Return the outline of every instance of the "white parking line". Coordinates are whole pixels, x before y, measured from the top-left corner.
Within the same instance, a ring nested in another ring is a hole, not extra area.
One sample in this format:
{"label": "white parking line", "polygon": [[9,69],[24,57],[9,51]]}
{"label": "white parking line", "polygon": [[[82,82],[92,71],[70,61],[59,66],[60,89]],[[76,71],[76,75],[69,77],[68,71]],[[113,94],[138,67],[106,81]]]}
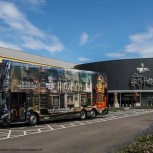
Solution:
{"label": "white parking line", "polygon": [[41,133],[41,130],[39,129],[38,128],[38,132]]}
{"label": "white parking line", "polygon": [[9,138],[11,134],[12,130],[9,130],[9,134],[8,132],[7,138]]}
{"label": "white parking line", "polygon": [[51,125],[46,125],[52,130],[53,130],[55,129],[50,126]]}
{"label": "white parking line", "polygon": [[26,135],[26,131],[24,131],[24,135]]}
{"label": "white parking line", "polygon": [[121,112],[117,113],[115,112],[112,113],[107,115],[106,118],[98,118],[88,121],[81,121],[65,122],[67,123],[63,122],[62,124],[53,124],[49,125],[49,124],[43,126],[39,125],[35,126],[31,129],[28,129],[32,127],[30,127],[26,130],[24,129],[28,127],[15,128],[5,129],[0,130],[0,140],[2,140],[12,138],[23,136],[35,134],[39,133],[52,131],[55,130],[61,130],[66,128],[70,128],[78,126],[93,124],[95,123],[109,121],[123,118],[136,116],[146,114],[153,112],[153,110],[149,110],[145,111],[143,110],[139,111],[135,110],[131,111],[132,110],[125,112]]}
{"label": "white parking line", "polygon": [[92,124],[94,122],[90,121],[86,121],[85,125],[86,124]]}
{"label": "white parking line", "polygon": [[59,125],[63,128],[67,128],[65,126],[61,125]]}
{"label": "white parking line", "polygon": [[71,123],[70,122],[70,126],[75,127],[73,126],[77,126],[75,124]]}
{"label": "white parking line", "polygon": [[82,122],[76,121],[73,123],[77,126],[82,125],[84,125],[83,120]]}

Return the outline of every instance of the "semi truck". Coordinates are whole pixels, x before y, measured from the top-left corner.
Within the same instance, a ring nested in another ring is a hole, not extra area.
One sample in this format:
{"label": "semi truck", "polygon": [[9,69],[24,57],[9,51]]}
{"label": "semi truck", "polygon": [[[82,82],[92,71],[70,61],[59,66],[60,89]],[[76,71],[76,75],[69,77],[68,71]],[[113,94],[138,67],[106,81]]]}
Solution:
{"label": "semi truck", "polygon": [[99,114],[104,114],[108,113],[108,106],[107,102],[108,98],[107,93],[108,89],[107,80],[106,74],[98,72],[77,70],[73,69],[67,69],[48,66],[39,65],[35,65],[31,64],[4,60],[0,65],[0,125],[23,123],[27,123],[33,126],[42,121],[50,121],[60,119],[79,118],[83,120],[87,118],[95,118]]}

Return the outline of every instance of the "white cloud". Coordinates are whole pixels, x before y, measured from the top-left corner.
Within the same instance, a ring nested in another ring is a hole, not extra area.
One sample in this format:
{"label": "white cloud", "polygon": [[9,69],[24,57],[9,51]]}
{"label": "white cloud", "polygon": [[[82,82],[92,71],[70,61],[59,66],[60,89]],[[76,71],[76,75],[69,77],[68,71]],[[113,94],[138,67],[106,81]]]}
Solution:
{"label": "white cloud", "polygon": [[64,45],[58,41],[58,38],[55,39],[55,37],[54,39],[55,35],[52,39],[52,37],[50,38],[51,42],[49,44],[48,42],[44,43],[44,42],[38,39],[31,37],[22,36],[22,38],[24,42],[23,47],[35,50],[43,50],[43,49],[48,51],[52,53],[54,53],[58,51],[62,51],[64,49]]}
{"label": "white cloud", "polygon": [[23,49],[19,47],[19,46],[12,44],[7,43],[2,41],[0,41],[0,46],[6,48],[10,48],[16,50],[21,50]]}
{"label": "white cloud", "polygon": [[13,0],[11,1],[17,2],[23,5],[26,5],[33,8],[38,8],[45,4],[46,4],[46,0]]}
{"label": "white cloud", "polygon": [[30,4],[34,6],[39,6],[46,3],[46,0],[19,0],[25,3],[26,3]]}
{"label": "white cloud", "polygon": [[[45,50],[51,52],[62,51],[64,48],[64,46],[56,36],[50,35],[47,34],[42,31],[31,23],[25,16],[16,6],[16,5],[10,2],[8,2],[0,1],[0,20],[1,18],[6,26],[7,24],[7,28],[12,30],[12,33],[16,32],[21,37],[18,37],[18,42],[21,42],[18,44],[19,48],[36,49],[41,50]],[[36,2],[46,2],[43,0],[36,0],[32,2],[38,3]],[[13,42],[12,40],[11,42]],[[10,39],[11,41],[11,38]]]}
{"label": "white cloud", "polygon": [[131,43],[125,46],[125,47],[124,51],[128,53],[136,53],[140,55],[142,57],[153,57],[153,28],[149,28],[151,29],[148,29],[148,31],[142,33],[134,34],[130,36]]}
{"label": "white cloud", "polygon": [[36,27],[29,21],[25,18],[24,14],[21,13],[16,6],[12,3],[6,2],[2,2],[1,0],[0,5],[0,17],[5,23],[6,24],[10,27],[15,30],[19,30],[17,31],[19,32],[30,35],[37,36],[41,37],[45,35],[45,34]]}
{"label": "white cloud", "polygon": [[126,55],[123,53],[107,53],[106,56],[113,58],[122,58]]}
{"label": "white cloud", "polygon": [[79,60],[78,61],[82,62],[89,61],[89,59],[87,58],[81,57],[77,59]]}
{"label": "white cloud", "polygon": [[88,34],[84,32],[83,32],[80,38],[80,45],[84,45],[88,42],[89,38]]}

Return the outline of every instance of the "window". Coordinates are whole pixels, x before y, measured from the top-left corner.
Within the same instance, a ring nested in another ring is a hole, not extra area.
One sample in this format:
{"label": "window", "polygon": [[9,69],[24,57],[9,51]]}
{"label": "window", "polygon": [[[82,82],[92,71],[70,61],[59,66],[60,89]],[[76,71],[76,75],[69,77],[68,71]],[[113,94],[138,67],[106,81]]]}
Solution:
{"label": "window", "polygon": [[59,107],[59,96],[53,96],[52,99],[52,103],[53,107]]}
{"label": "window", "polygon": [[31,95],[27,95],[26,98],[26,108],[34,106],[33,105],[33,96]]}
{"label": "window", "polygon": [[83,91],[86,90],[86,82],[82,82],[82,89]]}
{"label": "window", "polygon": [[39,95],[35,95],[34,98],[34,109],[37,111],[39,111]]}
{"label": "window", "polygon": [[68,104],[73,104],[73,95],[68,95],[67,98],[67,104],[70,105]]}
{"label": "window", "polygon": [[47,105],[47,95],[41,95],[40,98],[40,107],[45,107],[46,109]]}
{"label": "window", "polygon": [[87,87],[90,88],[90,79],[88,83],[87,82]]}
{"label": "window", "polygon": [[87,105],[87,94],[85,93],[86,94],[82,94],[81,97],[81,105]]}

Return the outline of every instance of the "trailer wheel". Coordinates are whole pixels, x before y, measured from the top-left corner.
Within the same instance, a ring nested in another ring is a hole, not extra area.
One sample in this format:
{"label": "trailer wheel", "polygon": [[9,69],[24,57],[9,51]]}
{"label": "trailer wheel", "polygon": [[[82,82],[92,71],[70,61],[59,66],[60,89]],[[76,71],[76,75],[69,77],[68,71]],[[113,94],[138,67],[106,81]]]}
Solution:
{"label": "trailer wheel", "polygon": [[31,114],[29,118],[29,125],[34,126],[37,124],[38,119],[36,114]]}
{"label": "trailer wheel", "polygon": [[85,110],[82,110],[80,113],[80,118],[81,120],[85,120],[87,118],[87,114]]}
{"label": "trailer wheel", "polygon": [[90,112],[90,118],[93,119],[96,117],[96,113],[97,114],[95,109],[92,109]]}

